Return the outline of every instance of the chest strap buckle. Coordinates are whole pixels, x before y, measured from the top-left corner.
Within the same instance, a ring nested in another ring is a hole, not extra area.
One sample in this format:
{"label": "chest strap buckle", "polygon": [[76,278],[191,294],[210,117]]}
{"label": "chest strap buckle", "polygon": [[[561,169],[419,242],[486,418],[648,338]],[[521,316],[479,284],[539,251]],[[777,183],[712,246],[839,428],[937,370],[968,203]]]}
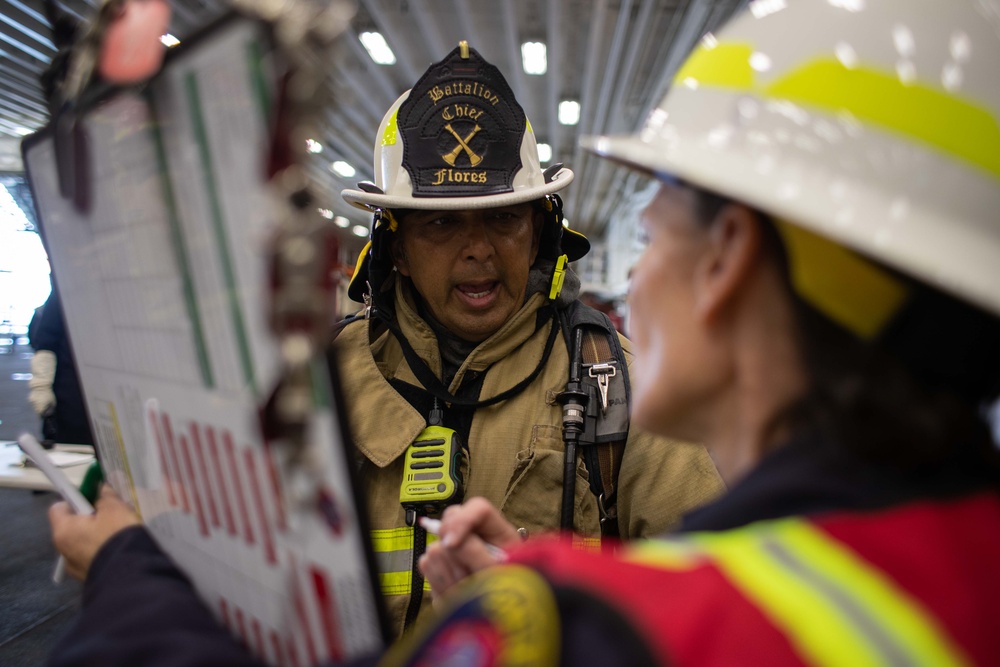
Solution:
{"label": "chest strap buckle", "polygon": [[589,377],[596,378],[601,397],[601,401],[602,413],[606,413],[608,406],[608,396],[609,379],[616,376],[615,361],[591,364],[583,364],[589,367]]}

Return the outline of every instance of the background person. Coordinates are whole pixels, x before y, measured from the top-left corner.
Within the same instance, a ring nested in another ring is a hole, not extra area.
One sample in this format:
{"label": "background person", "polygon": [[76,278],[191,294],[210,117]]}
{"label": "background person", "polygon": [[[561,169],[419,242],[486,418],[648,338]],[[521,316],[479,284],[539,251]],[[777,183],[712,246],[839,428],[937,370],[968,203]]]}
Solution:
{"label": "background person", "polygon": [[35,413],[41,418],[43,441],[48,445],[56,443],[93,445],[94,441],[63,316],[60,298],[54,286],[48,299],[36,312],[29,326],[29,341],[34,351],[31,361],[32,378],[29,382],[29,400]]}

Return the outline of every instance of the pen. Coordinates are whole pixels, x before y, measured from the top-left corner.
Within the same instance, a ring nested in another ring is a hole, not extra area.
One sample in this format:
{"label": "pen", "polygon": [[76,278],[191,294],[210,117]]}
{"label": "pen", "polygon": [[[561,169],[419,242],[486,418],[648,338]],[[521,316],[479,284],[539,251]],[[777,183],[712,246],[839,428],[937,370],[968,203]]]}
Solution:
{"label": "pen", "polygon": [[[441,520],[427,517],[420,517],[418,520],[419,524],[429,533],[435,535],[440,535]],[[496,561],[501,562],[505,562],[508,557],[507,552],[498,546],[484,542],[485,548]]]}
{"label": "pen", "polygon": [[[95,513],[92,504],[72,483],[58,467],[54,465],[43,448],[34,436],[27,434],[22,434],[18,439],[18,444],[53,485],[55,489],[70,505],[77,514],[88,515]],[[60,583],[64,576],[65,561],[61,555],[53,574],[54,583]],[[88,475],[92,474],[88,469]]]}

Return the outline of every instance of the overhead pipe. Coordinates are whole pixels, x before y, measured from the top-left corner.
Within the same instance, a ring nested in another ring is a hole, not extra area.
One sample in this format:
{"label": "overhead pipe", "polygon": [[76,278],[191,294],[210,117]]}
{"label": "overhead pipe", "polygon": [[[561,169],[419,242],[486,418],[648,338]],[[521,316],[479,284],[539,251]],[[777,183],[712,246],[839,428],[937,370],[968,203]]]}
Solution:
{"label": "overhead pipe", "polygon": [[520,38],[513,6],[513,0],[505,0],[501,3],[503,32],[506,48],[510,62],[510,71],[507,80],[513,91],[516,99],[526,101],[526,90],[525,75],[521,64],[520,47]]}
{"label": "overhead pipe", "polygon": [[546,116],[548,126],[545,138],[552,151],[552,163],[559,162],[561,153],[561,134],[558,119],[558,105],[562,90],[561,62],[562,48],[562,15],[561,10],[562,2],[558,0],[551,0],[547,6],[547,71],[546,100],[547,112]]}
{"label": "overhead pipe", "polygon": [[[597,0],[590,18],[590,29],[586,49],[586,57],[583,75],[583,84],[579,100],[581,104],[581,113],[576,135],[578,139],[591,127],[592,119],[596,111],[593,100],[600,55],[603,51],[602,35],[607,11],[607,0]],[[571,221],[575,219],[576,212],[582,212],[585,191],[581,180],[575,187],[571,188],[572,204],[566,208],[567,214]],[[577,140],[574,150],[572,161],[569,166],[578,173],[583,174],[586,162],[591,159],[589,154],[585,153]]]}
{"label": "overhead pipe", "polygon": [[[611,95],[614,85],[614,77],[618,70],[619,63],[630,21],[632,0],[623,0],[618,15],[610,49],[607,58],[598,98],[595,100],[596,114],[587,134],[602,134],[611,102]],[[576,209],[575,214],[579,219],[581,231],[585,228],[590,229],[593,221],[588,216],[589,210]],[[578,189],[589,195],[594,194],[595,180],[592,176],[577,185]],[[587,202],[592,198],[588,196],[582,201]],[[588,205],[588,209],[593,207]]]}

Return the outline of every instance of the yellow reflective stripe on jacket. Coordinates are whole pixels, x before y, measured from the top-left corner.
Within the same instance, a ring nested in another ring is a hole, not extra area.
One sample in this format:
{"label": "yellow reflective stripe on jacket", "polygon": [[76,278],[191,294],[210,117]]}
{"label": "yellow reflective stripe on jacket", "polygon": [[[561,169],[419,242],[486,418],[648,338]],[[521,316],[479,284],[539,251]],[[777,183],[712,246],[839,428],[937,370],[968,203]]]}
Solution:
{"label": "yellow reflective stripe on jacket", "polygon": [[[381,588],[383,595],[407,595],[411,593],[414,535],[414,528],[404,527],[394,529],[372,530],[370,534]],[[435,535],[427,534],[427,545],[439,539]],[[430,590],[429,582],[424,581],[424,590]]]}
{"label": "yellow reflective stripe on jacket", "polygon": [[572,537],[572,547],[578,550],[593,553],[599,553],[601,550],[601,537],[587,537],[575,534]]}
{"label": "yellow reflective stripe on jacket", "polygon": [[682,539],[659,539],[637,541],[630,543],[628,549],[620,553],[623,561],[631,563],[660,569],[681,571],[692,569],[705,563],[707,559],[702,550],[688,540]]}
{"label": "yellow reflective stripe on jacket", "polygon": [[728,579],[776,625],[809,663],[817,665],[964,665],[970,663],[960,648],[956,646],[922,605],[880,571],[864,562],[855,553],[805,522],[797,520],[785,520],[718,534],[700,534],[692,537]]}

